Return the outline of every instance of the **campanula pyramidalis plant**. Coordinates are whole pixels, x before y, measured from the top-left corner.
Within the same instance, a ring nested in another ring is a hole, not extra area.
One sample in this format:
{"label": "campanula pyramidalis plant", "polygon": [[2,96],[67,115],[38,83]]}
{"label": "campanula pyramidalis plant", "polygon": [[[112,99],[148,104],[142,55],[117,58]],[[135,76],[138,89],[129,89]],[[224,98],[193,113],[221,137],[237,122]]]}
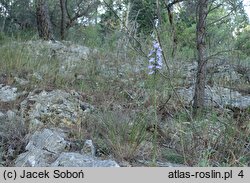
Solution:
{"label": "campanula pyramidalis plant", "polygon": [[156,73],[158,69],[159,70],[162,69],[163,62],[162,61],[162,50],[159,43],[157,41],[153,41],[153,48],[150,52],[148,56],[149,58],[149,65],[148,67],[149,71],[149,75]]}
{"label": "campanula pyramidalis plant", "polygon": [[[154,40],[153,43],[153,47],[148,56],[149,60],[149,67],[148,65],[149,73],[147,74],[152,75],[153,73],[156,77],[156,73],[161,69],[162,69],[163,63],[163,59],[162,50],[160,45],[158,41]],[[153,152],[152,162],[152,166],[154,166],[156,165],[157,147],[157,128],[154,128],[153,137],[153,149],[152,154]],[[154,110],[154,118],[155,116],[154,124],[155,122],[154,126],[157,127],[158,124],[157,107],[156,83],[156,78],[155,76],[154,79],[154,92],[153,96]]]}

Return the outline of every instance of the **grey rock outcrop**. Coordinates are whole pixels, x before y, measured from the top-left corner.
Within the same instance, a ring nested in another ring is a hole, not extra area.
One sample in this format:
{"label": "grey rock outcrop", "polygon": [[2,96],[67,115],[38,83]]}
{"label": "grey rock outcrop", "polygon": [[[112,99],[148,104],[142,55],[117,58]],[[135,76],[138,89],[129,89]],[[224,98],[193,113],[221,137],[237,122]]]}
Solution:
{"label": "grey rock outcrop", "polygon": [[15,77],[14,76],[15,82],[16,82],[20,85],[26,85],[30,82],[29,81],[21,78]]}
{"label": "grey rock outcrop", "polygon": [[69,72],[73,69],[77,67],[77,65],[87,58],[90,52],[90,49],[84,46],[73,44],[74,43],[63,41],[65,42],[54,41],[56,42],[48,41],[28,41],[25,46],[26,46],[35,57],[39,57],[44,56],[46,51],[46,53],[49,59],[56,59],[60,61],[60,72],[61,74],[65,74],[65,72]]}
{"label": "grey rock outcrop", "polygon": [[27,152],[20,154],[16,160],[15,165],[15,166],[20,167],[26,166],[29,167],[40,167],[49,166],[52,162],[56,161],[55,160],[66,147],[67,143],[64,139],[64,134],[54,130],[44,129],[42,132],[36,131],[31,137],[25,149]]}
{"label": "grey rock outcrop", "polygon": [[80,153],[62,153],[55,162],[51,164],[52,167],[56,167],[60,166],[65,167],[119,167],[119,166],[115,161],[111,160],[100,160],[92,156],[79,154]]}
{"label": "grey rock outcrop", "polygon": [[[205,105],[207,106],[226,107],[224,106],[236,107],[242,109],[247,109],[250,105],[250,95],[246,94],[248,92],[241,93],[234,87],[238,84],[242,84],[247,86],[249,81],[248,82],[247,76],[250,70],[247,66],[241,71],[238,66],[225,64],[226,63],[214,64],[209,63],[207,70],[208,72],[207,77],[207,81],[208,85],[206,85],[205,92]],[[194,91],[194,87],[196,78],[197,66],[197,62],[185,64],[182,67],[182,74],[184,78],[184,85],[187,86],[177,91],[184,100],[186,104],[191,104],[193,101]],[[222,84],[227,85],[228,88],[221,86]],[[230,87],[235,89],[228,89]]]}
{"label": "grey rock outcrop", "polygon": [[81,152],[84,154],[92,156],[95,156],[96,150],[93,144],[92,140],[86,140],[82,149]]}
{"label": "grey rock outcrop", "polygon": [[80,96],[77,92],[71,91],[70,93],[60,90],[47,91],[41,90],[43,91],[35,91],[29,94],[29,96],[21,103],[21,107],[20,109],[22,117],[29,121],[30,129],[35,129],[41,126],[46,123],[57,124],[62,127],[66,124],[74,124],[79,123],[80,118],[84,117],[87,112],[93,110],[93,107],[85,103],[80,100]]}
{"label": "grey rock outcrop", "polygon": [[4,102],[8,102],[16,100],[17,96],[18,96],[17,89],[17,88],[5,85],[7,86],[2,85],[4,84],[0,84],[0,101]]}
{"label": "grey rock outcrop", "polygon": [[5,116],[5,114],[4,113],[0,111],[0,118],[4,118]]}
{"label": "grey rock outcrop", "polygon": [[101,160],[95,157],[90,155],[73,152],[67,152],[66,150],[71,144],[65,140],[65,135],[62,131],[50,129],[45,129],[42,131],[37,131],[31,136],[28,144],[26,147],[26,152],[19,155],[15,162],[15,166],[20,167],[49,167],[47,166],[56,167],[60,166],[63,167],[120,167],[115,161],[111,160]]}
{"label": "grey rock outcrop", "polygon": [[[211,87],[207,85],[206,84],[205,93],[205,105],[208,106],[223,107],[227,106],[236,107],[241,109],[245,109],[249,107],[250,105],[250,96],[248,95],[245,96],[236,91],[233,91],[227,88],[216,86]],[[193,99],[194,91],[194,86],[190,86],[192,87],[180,89],[178,92],[183,97],[184,101],[188,104],[192,103]]]}
{"label": "grey rock outcrop", "polygon": [[[208,71],[207,77],[208,81],[211,78],[215,83],[219,83],[221,82],[231,84],[238,84],[243,83],[248,84],[249,82],[250,70],[249,66],[245,66],[244,69],[239,66],[234,65],[230,65],[223,63],[219,64],[215,64],[209,63],[207,67],[207,73]],[[186,84],[195,84],[196,74],[198,65],[196,61],[192,63],[186,63],[181,66],[180,65],[181,73],[184,78]]]}
{"label": "grey rock outcrop", "polygon": [[238,73],[236,70],[234,66],[226,65],[220,65],[222,66],[214,67],[210,70],[212,70],[211,75],[215,81],[223,81],[228,83],[232,83],[246,82],[242,79],[241,78],[243,77],[242,74]]}

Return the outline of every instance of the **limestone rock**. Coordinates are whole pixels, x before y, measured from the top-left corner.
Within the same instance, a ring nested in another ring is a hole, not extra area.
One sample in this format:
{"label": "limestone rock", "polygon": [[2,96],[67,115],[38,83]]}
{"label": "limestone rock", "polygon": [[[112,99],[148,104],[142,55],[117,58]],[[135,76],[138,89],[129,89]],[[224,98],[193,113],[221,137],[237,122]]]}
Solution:
{"label": "limestone rock", "polygon": [[49,166],[60,154],[66,147],[67,143],[64,139],[64,134],[59,132],[55,130],[44,129],[43,131],[36,131],[31,137],[25,149],[26,149],[27,152],[25,152],[19,155],[15,162],[15,166],[19,167],[28,166],[38,167]]}
{"label": "limestone rock", "polygon": [[119,167],[119,166],[115,161],[111,160],[100,160],[91,156],[78,154],[79,153],[62,153],[59,157],[55,162],[51,164],[52,167],[56,167],[60,166],[65,167]]}
{"label": "limestone rock", "polygon": [[5,102],[15,101],[18,95],[17,90],[17,88],[8,86],[7,85],[5,86],[2,84],[0,84],[0,101]]}
{"label": "limestone rock", "polygon": [[77,65],[87,58],[90,52],[90,49],[84,46],[74,44],[70,42],[62,41],[64,42],[54,41],[56,42],[48,41],[28,41],[25,46],[26,46],[35,57],[43,56],[45,53],[43,52],[48,52],[46,53],[50,60],[51,59],[56,59],[60,61],[60,72],[61,74],[65,74],[65,72],[70,72],[72,69],[77,67]]}
{"label": "limestone rock", "polygon": [[[86,154],[82,154],[74,152],[65,152],[68,147],[71,144],[65,140],[65,135],[63,131],[52,129],[45,129],[41,131],[36,131],[30,138],[29,142],[26,147],[26,152],[19,155],[15,162],[15,166],[20,167],[49,167],[47,166],[56,167],[60,166],[65,167],[120,167],[115,161],[111,160],[101,160],[91,155]],[[94,145],[89,143],[93,141],[88,140],[85,144]]]}
{"label": "limestone rock", "polygon": [[8,110],[6,114],[7,118],[11,121],[11,120],[15,120],[16,116],[16,113],[10,110]]}
{"label": "limestone rock", "polygon": [[15,80],[18,84],[22,85],[26,85],[30,82],[26,80],[21,78],[15,77],[14,78]]}
{"label": "limestone rock", "polygon": [[[54,125],[52,126],[60,125],[58,126],[64,127],[71,124],[78,124],[80,120],[79,119],[83,117],[88,112],[94,108],[92,106],[83,102],[79,99],[80,97],[78,93],[73,91],[71,92],[67,92],[60,90],[46,91],[35,91],[29,94],[29,95],[21,104],[21,116],[30,122],[30,128],[35,129],[43,123],[49,123]],[[84,111],[81,106],[85,106]]]}
{"label": "limestone rock", "polygon": [[0,111],[0,118],[4,118],[5,116],[5,114],[4,113]]}
{"label": "limestone rock", "polygon": [[[233,91],[227,88],[216,86],[211,87],[207,85],[205,89],[205,105],[208,106],[213,106],[222,107],[227,106],[236,107],[241,109],[245,109],[249,107],[250,105],[250,97],[249,95],[245,95],[245,96],[236,91]],[[194,86],[192,86],[188,88],[184,88],[178,91],[179,94],[183,97],[184,101],[188,104],[192,103],[193,99],[194,91]]]}
{"label": "limestone rock", "polygon": [[83,148],[81,152],[87,155],[94,156],[95,156],[96,151],[94,146],[92,140],[86,140],[84,144]]}

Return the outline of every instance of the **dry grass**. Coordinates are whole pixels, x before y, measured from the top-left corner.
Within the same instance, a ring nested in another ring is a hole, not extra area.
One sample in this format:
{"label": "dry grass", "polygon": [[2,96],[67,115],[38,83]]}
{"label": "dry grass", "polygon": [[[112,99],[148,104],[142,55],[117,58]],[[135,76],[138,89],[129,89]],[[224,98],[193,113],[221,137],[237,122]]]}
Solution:
{"label": "dry grass", "polygon": [[[249,141],[249,111],[242,111],[243,115],[238,117],[234,116],[232,112],[228,114],[225,110],[213,109],[209,111],[207,116],[199,118],[191,122],[184,109],[182,104],[174,94],[173,89],[180,87],[182,82],[178,68],[174,68],[172,78],[173,86],[171,86],[167,80],[159,75],[155,82],[155,78],[148,76],[146,68],[147,60],[144,59],[145,64],[139,67],[146,67],[137,72],[132,69],[138,66],[135,59],[141,58],[135,52],[123,53],[119,50],[119,57],[115,50],[111,53],[107,51],[103,51],[92,55],[82,64],[73,71],[64,75],[59,74],[58,70],[59,65],[58,60],[54,59],[50,60],[45,55],[36,59],[26,51],[24,47],[13,44],[8,44],[0,48],[0,74],[1,82],[14,86],[17,86],[20,91],[24,90],[31,91],[36,88],[45,89],[49,89],[60,88],[66,90],[73,89],[83,94],[85,101],[95,106],[96,110],[89,118],[81,120],[81,131],[73,129],[71,138],[78,140],[82,140],[85,138],[93,138],[99,151],[106,156],[113,156],[120,161],[135,161],[138,159],[152,160],[153,148],[157,147],[156,155],[156,159],[164,162],[171,161],[177,163],[184,163],[190,166],[245,166],[250,161],[249,152],[243,150],[244,145],[247,140]],[[12,158],[22,151],[24,146],[23,139],[26,129],[23,125],[16,129],[17,121],[1,121],[1,125],[2,129],[8,129],[5,134],[2,142],[5,152],[11,146],[16,147],[15,152]],[[148,130],[148,126],[155,124],[155,118],[151,116],[156,108],[158,120],[156,121],[161,131],[157,131],[157,135],[156,142],[153,141],[153,135],[152,131]],[[29,80],[29,84],[20,87],[14,80],[13,77],[17,77]],[[32,76],[33,73],[40,73],[44,79],[40,80]],[[13,104],[8,109],[16,108],[18,106]],[[153,100],[155,96],[157,100],[155,107]],[[152,91],[154,84],[157,92]],[[192,106],[184,106],[189,110]],[[172,147],[166,147],[167,144]]]}

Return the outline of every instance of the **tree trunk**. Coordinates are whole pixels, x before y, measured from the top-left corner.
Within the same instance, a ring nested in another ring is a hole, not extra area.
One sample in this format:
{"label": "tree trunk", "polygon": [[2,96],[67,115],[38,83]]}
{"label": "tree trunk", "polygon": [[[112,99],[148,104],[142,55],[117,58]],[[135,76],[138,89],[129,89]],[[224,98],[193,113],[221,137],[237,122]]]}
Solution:
{"label": "tree trunk", "polygon": [[173,58],[175,55],[175,54],[177,47],[177,39],[175,27],[173,21],[173,14],[171,10],[172,7],[168,6],[167,7],[168,16],[169,22],[171,27],[172,39],[173,46],[171,55],[172,55]]}
{"label": "tree trunk", "polygon": [[64,40],[65,38],[66,23],[66,7],[65,0],[60,0],[61,14],[61,31],[60,29],[61,36],[61,40]]}
{"label": "tree trunk", "polygon": [[41,38],[45,40],[52,40],[53,38],[52,27],[49,15],[48,9],[47,0],[37,0],[36,3],[36,10],[37,22],[37,26],[40,39]]}
{"label": "tree trunk", "polygon": [[198,111],[202,111],[204,109],[205,95],[206,72],[206,67],[207,63],[206,56],[206,45],[205,41],[206,33],[206,20],[208,12],[208,4],[209,0],[198,0],[197,10],[198,16],[198,20],[196,30],[196,39],[198,55],[198,67],[196,80],[194,98],[193,108],[194,110],[194,116],[197,116],[198,112]]}
{"label": "tree trunk", "polygon": [[5,12],[3,19],[3,21],[0,32],[4,32],[6,20],[6,16],[7,16]]}
{"label": "tree trunk", "polygon": [[156,1],[157,9],[157,15],[158,21],[158,25],[159,27],[162,23],[161,10],[160,4],[159,0]]}
{"label": "tree trunk", "polygon": [[175,28],[174,21],[173,13],[172,9],[173,11],[173,6],[176,4],[181,2],[185,0],[174,0],[170,2],[169,0],[166,0],[166,6],[168,15],[168,19],[171,27],[172,39],[173,47],[172,52],[171,54],[174,59],[177,48],[177,44],[178,42]]}
{"label": "tree trunk", "polygon": [[131,8],[131,1],[129,1],[127,7],[125,21],[125,27],[128,28],[129,26],[129,16]]}

